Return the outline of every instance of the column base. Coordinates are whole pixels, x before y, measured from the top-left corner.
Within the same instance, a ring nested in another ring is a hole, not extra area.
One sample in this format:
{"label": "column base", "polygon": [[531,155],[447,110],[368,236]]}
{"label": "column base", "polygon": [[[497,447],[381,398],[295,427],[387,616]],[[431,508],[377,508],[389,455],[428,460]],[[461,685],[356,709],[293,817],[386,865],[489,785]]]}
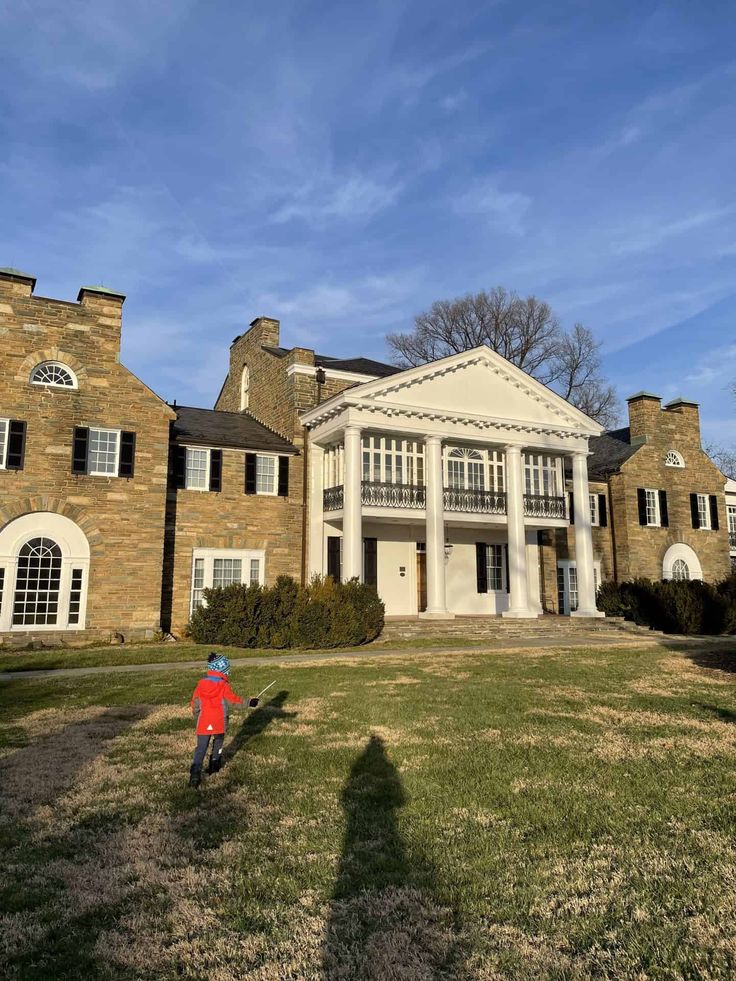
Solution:
{"label": "column base", "polygon": [[606,614],[602,611],[596,609],[592,610],[583,610],[579,609],[570,613],[570,617],[577,618],[605,618]]}
{"label": "column base", "polygon": [[539,615],[536,611],[530,610],[506,610],[500,614],[503,618],[512,619],[537,619]]}
{"label": "column base", "polygon": [[418,614],[418,618],[425,620],[451,620],[455,619],[455,614],[447,610],[426,610]]}

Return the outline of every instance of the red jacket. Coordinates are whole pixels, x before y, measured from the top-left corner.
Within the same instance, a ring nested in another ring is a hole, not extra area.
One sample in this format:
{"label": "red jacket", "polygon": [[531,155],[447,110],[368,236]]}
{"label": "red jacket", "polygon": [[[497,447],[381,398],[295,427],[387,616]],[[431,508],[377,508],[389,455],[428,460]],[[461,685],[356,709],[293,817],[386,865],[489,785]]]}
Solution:
{"label": "red jacket", "polygon": [[228,682],[226,675],[215,671],[208,671],[207,676],[199,681],[192,696],[191,703],[192,711],[197,717],[197,724],[196,731],[197,735],[211,735],[222,734],[226,731],[227,719],[227,709],[226,702],[236,703],[242,703],[243,699],[233,692]]}

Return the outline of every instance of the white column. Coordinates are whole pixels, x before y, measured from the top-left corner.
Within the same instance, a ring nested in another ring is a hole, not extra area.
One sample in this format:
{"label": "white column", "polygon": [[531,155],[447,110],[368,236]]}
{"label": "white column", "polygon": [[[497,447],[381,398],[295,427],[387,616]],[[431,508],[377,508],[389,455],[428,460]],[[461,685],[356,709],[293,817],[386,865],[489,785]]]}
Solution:
{"label": "white column", "polygon": [[601,617],[605,615],[596,609],[593,556],[592,534],[587,463],[587,452],[574,453],[572,459],[573,469],[574,525],[575,553],[578,593],[578,608],[570,616],[585,617]]}
{"label": "white column", "polygon": [[309,473],[309,509],[308,513],[309,529],[308,573],[309,577],[323,574],[324,550],[324,522],[323,499],[325,469],[329,469],[329,458],[330,454],[326,456],[322,447],[311,441],[309,433],[306,439],[310,439],[308,450],[310,462]]}
{"label": "white column", "polygon": [[361,430],[355,426],[347,426],[344,432],[344,486],[342,578],[346,581],[354,577],[362,578],[362,511],[361,488]]}
{"label": "white column", "polygon": [[537,615],[530,609],[527,573],[526,539],[524,520],[524,485],[521,452],[521,447],[509,444],[506,448],[505,457],[509,573],[509,608],[502,615],[511,618],[531,618]]}
{"label": "white column", "polygon": [[425,441],[426,520],[427,609],[421,616],[430,619],[453,619],[446,606],[446,592],[444,526],[444,484],[442,454],[442,442],[440,437],[430,436]]}

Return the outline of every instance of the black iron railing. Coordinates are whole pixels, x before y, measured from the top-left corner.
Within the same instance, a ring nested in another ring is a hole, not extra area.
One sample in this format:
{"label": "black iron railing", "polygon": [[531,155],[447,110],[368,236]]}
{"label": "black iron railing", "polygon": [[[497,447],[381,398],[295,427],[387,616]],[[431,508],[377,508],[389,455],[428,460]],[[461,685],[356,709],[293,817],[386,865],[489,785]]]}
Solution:
{"label": "black iron railing", "polygon": [[362,504],[369,506],[404,508],[424,508],[426,501],[425,486],[371,481],[362,481]]}
{"label": "black iron railing", "polygon": [[731,548],[736,548],[736,531],[729,531],[729,544]]}
{"label": "black iron railing", "polygon": [[444,509],[450,511],[470,513],[505,514],[507,509],[505,493],[486,490],[474,489],[444,488]]}
{"label": "black iron railing", "polygon": [[344,502],[344,496],[343,485],[339,485],[333,487],[324,489],[323,494],[323,510],[327,511],[342,510]]}
{"label": "black iron railing", "polygon": [[567,517],[566,503],[566,498],[560,496],[538,495],[524,494],[524,514],[531,517],[554,518],[561,518],[563,519]]}

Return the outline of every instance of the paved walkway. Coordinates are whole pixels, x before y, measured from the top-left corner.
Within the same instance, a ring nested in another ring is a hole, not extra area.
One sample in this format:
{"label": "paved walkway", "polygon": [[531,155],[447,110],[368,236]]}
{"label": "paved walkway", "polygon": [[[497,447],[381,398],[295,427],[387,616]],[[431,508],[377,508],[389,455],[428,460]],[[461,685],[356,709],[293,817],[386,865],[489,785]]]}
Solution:
{"label": "paved walkway", "polygon": [[[332,651],[321,653],[287,654],[245,658],[231,658],[232,667],[302,664],[360,659],[365,660],[387,657],[405,657],[448,655],[468,653],[509,652],[536,649],[559,649],[585,647],[625,647],[677,645],[687,640],[682,638],[629,634],[623,633],[619,635],[562,635],[507,639],[502,641],[488,641],[474,646],[389,649],[366,648],[356,651]],[[139,664],[127,664],[72,668],[40,669],[21,671],[0,671],[0,681],[133,672],[202,668],[202,658],[196,660]],[[718,638],[707,638],[717,642]]]}

